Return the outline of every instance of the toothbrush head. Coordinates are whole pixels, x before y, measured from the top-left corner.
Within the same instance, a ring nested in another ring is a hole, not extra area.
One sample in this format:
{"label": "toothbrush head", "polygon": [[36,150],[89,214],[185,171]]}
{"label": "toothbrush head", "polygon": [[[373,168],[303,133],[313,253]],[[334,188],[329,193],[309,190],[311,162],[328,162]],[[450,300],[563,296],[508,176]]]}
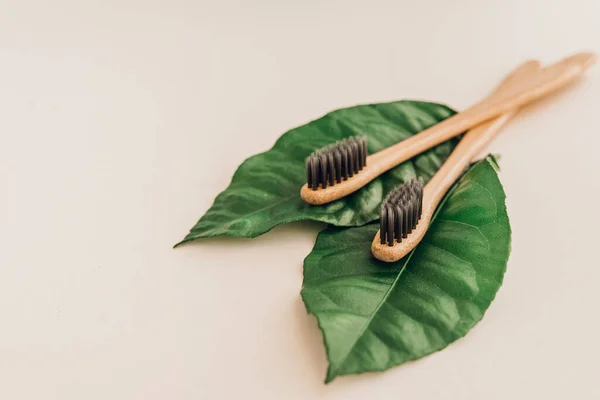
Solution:
{"label": "toothbrush head", "polygon": [[389,193],[382,203],[380,213],[380,243],[383,245],[394,246],[394,241],[401,243],[403,238],[406,238],[416,227],[421,217],[423,210],[423,182],[421,178],[416,179],[412,179],[408,182],[399,186]]}
{"label": "toothbrush head", "polygon": [[367,152],[367,140],[365,137],[357,136],[341,140],[332,144],[317,150],[309,155],[306,161],[306,166],[307,186],[315,192],[320,187],[324,189],[346,180],[358,173],[366,166]]}

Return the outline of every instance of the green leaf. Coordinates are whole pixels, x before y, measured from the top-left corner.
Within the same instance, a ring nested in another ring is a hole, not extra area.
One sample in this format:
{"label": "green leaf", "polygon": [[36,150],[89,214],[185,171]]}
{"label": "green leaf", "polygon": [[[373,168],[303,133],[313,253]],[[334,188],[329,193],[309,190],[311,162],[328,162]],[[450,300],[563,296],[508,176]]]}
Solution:
{"label": "green leaf", "polygon": [[234,175],[228,188],[217,196],[213,205],[191,230],[180,244],[204,237],[225,236],[255,237],[280,224],[301,220],[315,220],[339,226],[359,226],[377,219],[379,204],[390,189],[416,176],[422,176],[426,182],[445,160],[456,144],[456,139],[442,144],[389,171],[354,194],[324,206],[309,206],[299,196],[300,187],[305,183],[305,159],[315,149],[344,138],[360,134],[368,137],[368,149],[370,154],[403,140],[454,114],[453,110],[444,105],[414,101],[398,101],[389,103],[363,105],[337,110],[307,124],[284,133],[269,151],[251,157],[242,163]]}
{"label": "green leaf", "polygon": [[326,382],[330,381],[337,376],[372,371],[381,371],[439,350],[466,334],[482,317],[502,283],[510,250],[511,231],[505,205],[505,194],[496,173],[496,164],[491,156],[473,165],[447,195],[425,237],[415,250],[402,260],[392,264],[383,263],[373,258],[370,251],[371,242],[378,229],[378,222],[355,228],[329,228],[321,232],[313,249],[304,261],[304,278],[302,297],[309,313],[314,314],[323,333],[329,364]]}

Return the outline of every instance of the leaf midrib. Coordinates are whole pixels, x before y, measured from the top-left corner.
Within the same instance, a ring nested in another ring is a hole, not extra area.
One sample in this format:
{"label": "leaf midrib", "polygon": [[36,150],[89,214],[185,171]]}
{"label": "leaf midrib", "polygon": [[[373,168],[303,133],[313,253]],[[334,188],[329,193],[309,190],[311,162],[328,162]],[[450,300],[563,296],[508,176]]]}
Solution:
{"label": "leaf midrib", "polygon": [[340,366],[343,365],[360,339],[364,336],[365,332],[369,329],[371,323],[381,307],[387,300],[392,291],[405,270],[415,251],[413,250],[402,267],[397,276],[392,283],[382,299],[374,310],[369,318],[363,326],[360,333],[352,344],[344,357],[339,363]]}
{"label": "leaf midrib", "polygon": [[246,219],[251,216],[277,206],[282,203],[286,202],[298,195],[294,194],[284,198],[283,199],[262,208],[254,211],[248,214],[244,214],[243,216],[237,217],[231,220],[227,225],[231,226],[233,224]]}
{"label": "leaf midrib", "polygon": [[[395,287],[398,281],[405,271],[408,264],[412,258],[418,245],[411,252],[399,272],[382,299],[372,313],[369,318],[363,326],[360,333],[352,344],[343,359],[337,364],[340,366],[344,364],[360,339],[364,336],[365,332],[369,329],[370,325],[382,306],[387,300],[387,299]],[[458,186],[456,183],[446,194],[438,206],[432,218],[428,230],[436,219],[440,211],[447,201],[451,196]]]}

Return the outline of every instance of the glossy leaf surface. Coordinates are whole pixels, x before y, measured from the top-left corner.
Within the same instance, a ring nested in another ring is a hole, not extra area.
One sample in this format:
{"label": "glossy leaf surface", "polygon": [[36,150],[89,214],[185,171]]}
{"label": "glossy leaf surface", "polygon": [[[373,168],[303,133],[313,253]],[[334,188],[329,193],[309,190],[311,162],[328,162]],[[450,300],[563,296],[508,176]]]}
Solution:
{"label": "glossy leaf surface", "polygon": [[483,316],[501,286],[510,250],[511,231],[505,205],[505,194],[496,172],[497,166],[492,156],[472,166],[447,195],[422,242],[405,258],[395,263],[383,263],[373,258],[370,251],[371,242],[378,229],[378,223],[372,223],[361,227],[344,229],[332,227],[321,232],[313,249],[304,261],[304,278],[302,297],[309,313],[314,314],[323,333],[329,362],[327,381],[341,375],[384,370],[439,350],[466,334]]}
{"label": "glossy leaf surface", "polygon": [[422,176],[426,182],[440,166],[455,146],[456,139],[442,144],[392,169],[356,193],[324,206],[312,206],[305,203],[299,196],[300,187],[305,183],[305,159],[314,150],[346,137],[362,135],[367,137],[369,155],[409,137],[454,114],[453,110],[443,105],[413,101],[398,101],[389,103],[363,105],[337,110],[307,124],[291,130],[284,134],[269,151],[251,157],[242,163],[234,175],[230,184],[215,200],[213,205],[191,230],[182,243],[205,237],[222,236],[256,237],[280,224],[301,220],[315,220],[339,226],[360,226],[378,218],[378,207],[386,193],[395,186],[416,176]]}

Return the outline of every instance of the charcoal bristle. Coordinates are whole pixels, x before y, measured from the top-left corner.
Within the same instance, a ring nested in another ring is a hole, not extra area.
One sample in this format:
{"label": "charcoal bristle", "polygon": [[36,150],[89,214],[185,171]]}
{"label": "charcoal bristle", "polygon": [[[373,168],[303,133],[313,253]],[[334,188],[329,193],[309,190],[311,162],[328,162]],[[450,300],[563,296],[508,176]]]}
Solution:
{"label": "charcoal bristle", "polygon": [[422,215],[423,197],[423,182],[421,178],[418,178],[401,185],[388,194],[381,205],[380,220],[380,243],[390,246],[394,246],[394,241],[401,243],[403,238],[406,238],[416,227]]}
{"label": "charcoal bristle", "polygon": [[367,140],[365,137],[357,136],[344,139],[333,144],[317,150],[309,155],[306,161],[306,175],[308,188],[315,190],[332,186],[345,180],[360,172],[366,166],[367,152]]}

